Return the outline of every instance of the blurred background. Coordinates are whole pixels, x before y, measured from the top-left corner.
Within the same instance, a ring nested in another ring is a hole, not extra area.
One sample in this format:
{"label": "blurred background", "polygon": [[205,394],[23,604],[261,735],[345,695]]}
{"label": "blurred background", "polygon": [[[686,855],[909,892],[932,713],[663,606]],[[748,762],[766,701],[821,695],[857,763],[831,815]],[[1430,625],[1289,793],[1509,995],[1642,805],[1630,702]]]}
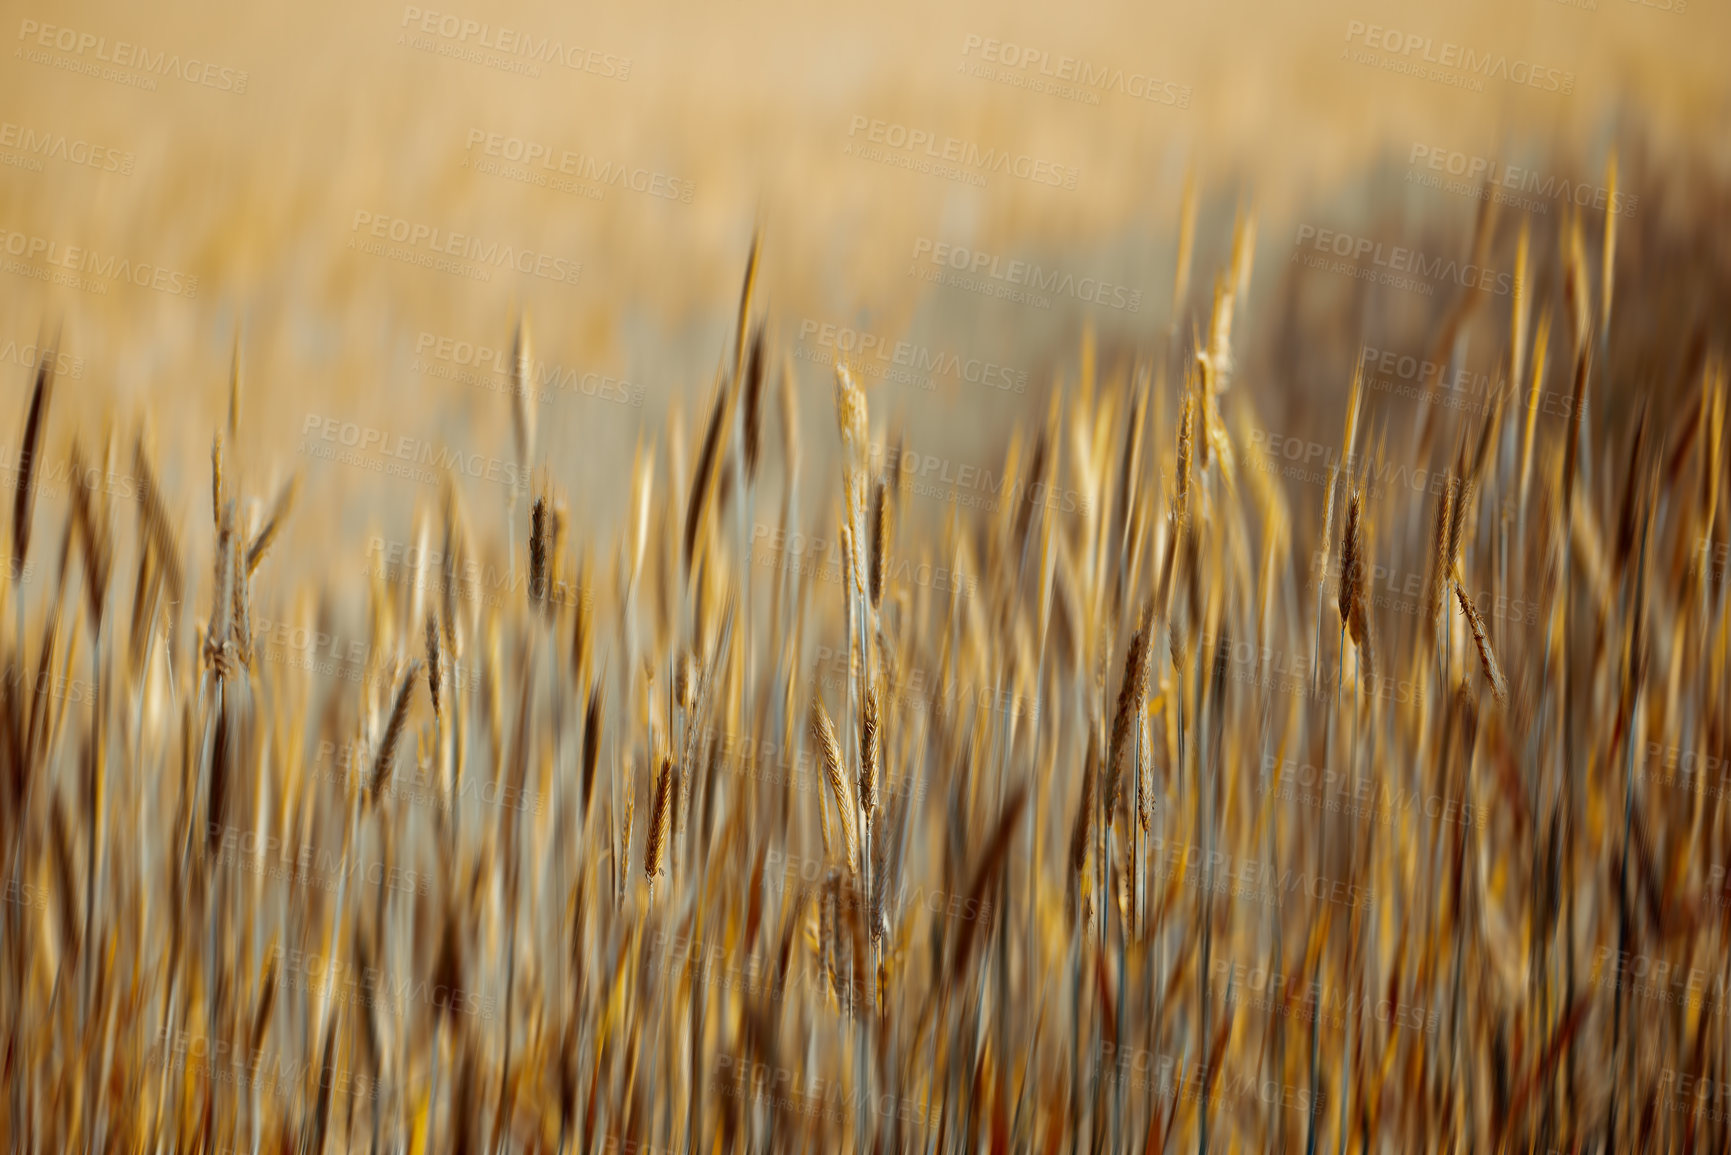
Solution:
{"label": "blurred background", "polygon": [[[1617,151],[1626,243],[1724,254],[1725,236],[1695,236],[1704,197],[1723,199],[1730,106],[1722,57],[1731,10],[1697,0],[1519,0],[1515,3],[1101,4],[1082,12],[1025,4],[889,3],[861,8],[745,3],[601,7],[426,4],[171,5],[9,3],[7,67],[0,74],[1,369],[9,383],[11,447],[23,420],[32,344],[58,326],[72,373],[59,421],[92,424],[144,414],[164,449],[165,487],[186,494],[203,487],[237,333],[242,341],[243,409],[234,459],[256,493],[304,467],[303,499],[329,515],[291,524],[283,557],[329,562],[430,495],[424,483],[317,456],[354,426],[407,451],[512,458],[506,366],[514,318],[525,310],[547,394],[538,409],[539,462],[573,495],[576,531],[617,525],[633,445],[656,442],[670,410],[701,414],[726,348],[753,227],[764,231],[762,292],[816,431],[829,428],[830,363],[839,350],[857,355],[873,409],[905,420],[923,452],[996,461],[1007,425],[1075,366],[1085,328],[1106,352],[1162,350],[1206,319],[1238,215],[1256,218],[1254,274],[1239,322],[1241,380],[1271,428],[1295,431],[1311,412],[1334,429],[1357,342],[1419,356],[1459,288],[1370,294],[1352,278],[1298,264],[1325,229],[1469,262],[1484,177],[1511,187],[1545,248],[1574,200],[1591,235],[1602,228],[1608,160]],[[1185,302],[1174,298],[1186,188],[1194,189],[1195,230]],[[1512,228],[1501,228],[1490,264],[1512,270]],[[464,483],[485,493],[489,469],[478,461]],[[209,520],[189,517],[195,550]]]}

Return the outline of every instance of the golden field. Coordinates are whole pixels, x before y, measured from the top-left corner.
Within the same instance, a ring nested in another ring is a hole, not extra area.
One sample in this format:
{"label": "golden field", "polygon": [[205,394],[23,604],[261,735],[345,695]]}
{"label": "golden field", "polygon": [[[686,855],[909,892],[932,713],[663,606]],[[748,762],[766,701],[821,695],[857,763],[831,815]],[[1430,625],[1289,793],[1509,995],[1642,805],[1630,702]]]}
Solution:
{"label": "golden field", "polygon": [[1727,752],[1727,382],[1731,105],[1719,57],[1731,14],[1697,0],[1534,0],[1523,6],[876,7],[454,8],[13,6],[0,97],[0,370],[14,385],[3,445],[9,569],[0,608],[0,847],[5,854],[0,1127],[15,1151],[1720,1150],[1726,1142]]}

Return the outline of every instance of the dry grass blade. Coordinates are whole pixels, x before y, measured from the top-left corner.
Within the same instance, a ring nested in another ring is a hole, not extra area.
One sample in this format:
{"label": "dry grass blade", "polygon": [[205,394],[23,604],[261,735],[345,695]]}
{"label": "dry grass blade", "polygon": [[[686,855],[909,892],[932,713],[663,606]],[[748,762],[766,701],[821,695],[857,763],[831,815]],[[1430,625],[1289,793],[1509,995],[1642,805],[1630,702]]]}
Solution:
{"label": "dry grass blade", "polygon": [[253,635],[251,617],[251,594],[243,542],[237,534],[232,543],[234,554],[231,563],[230,591],[231,639],[236,658],[242,666],[251,666]]}
{"label": "dry grass blade", "polygon": [[53,392],[57,354],[54,346],[39,355],[19,455],[13,526],[13,575],[15,580],[21,580],[28,553],[35,494],[38,458],[50,400]]}
{"label": "dry grass blade", "polygon": [[510,358],[510,384],[512,399],[513,431],[518,461],[526,467],[534,455],[536,424],[534,369],[527,315],[521,315],[514,330]]}
{"label": "dry grass blade", "polygon": [[138,494],[143,509],[146,534],[157,559],[163,567],[172,599],[177,602],[181,599],[185,586],[177,534],[162,501],[160,488],[141,437],[134,447],[134,468],[138,476]]}
{"label": "dry grass blade", "polygon": [[274,500],[264,524],[247,548],[245,560],[245,569],[248,577],[255,573],[284,524],[293,505],[299,484],[299,474],[294,474],[283,486]]}
{"label": "dry grass blade", "polygon": [[233,583],[235,552],[235,509],[232,499],[223,504],[218,516],[214,563],[212,606],[205,643],[206,656],[216,670],[219,678],[225,675],[234,603]]}
{"label": "dry grass blade", "polygon": [[368,794],[375,799],[392,772],[396,751],[405,728],[413,688],[419,676],[422,663],[420,659],[415,659],[399,681],[393,699],[385,730],[377,748],[368,780]]}
{"label": "dry grass blade", "polygon": [[95,486],[91,484],[92,475],[75,439],[71,453],[71,462],[77,483],[72,488],[75,526],[86,561],[85,585],[91,622],[100,630],[103,614],[103,600],[109,585],[111,556],[107,520],[96,508]]}
{"label": "dry grass blade", "polygon": [[[1079,889],[1083,882],[1088,864],[1093,830],[1099,759],[1097,742],[1089,741],[1080,795],[1069,846],[1069,870],[1073,887]],[[1076,892],[1072,889],[1072,902]]]}
{"label": "dry grass blade", "polygon": [[766,375],[764,326],[760,323],[752,333],[745,369],[743,427],[744,454],[748,480],[755,480],[757,476],[762,437],[764,380]]}
{"label": "dry grass blade", "polygon": [[1179,434],[1175,480],[1176,492],[1174,506],[1176,520],[1181,527],[1187,524],[1193,453],[1195,403],[1193,390],[1185,388],[1179,420]]}
{"label": "dry grass blade", "polygon": [[692,487],[687,504],[683,543],[683,556],[688,573],[695,557],[696,545],[707,499],[715,484],[714,479],[718,471],[725,417],[728,410],[728,393],[725,387],[718,385],[711,407],[709,420],[692,479]]}

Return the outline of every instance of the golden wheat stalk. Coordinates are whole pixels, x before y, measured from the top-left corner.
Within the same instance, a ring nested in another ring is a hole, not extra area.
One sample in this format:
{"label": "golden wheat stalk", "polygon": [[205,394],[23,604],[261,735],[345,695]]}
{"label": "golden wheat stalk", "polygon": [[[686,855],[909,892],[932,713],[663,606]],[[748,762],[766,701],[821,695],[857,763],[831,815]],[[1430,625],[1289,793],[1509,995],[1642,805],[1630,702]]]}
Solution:
{"label": "golden wheat stalk", "polygon": [[426,616],[424,632],[429,695],[435,718],[442,718],[441,699],[442,669],[440,635],[435,615],[430,613]]}
{"label": "golden wheat stalk", "polygon": [[1506,706],[1508,699],[1507,684],[1491,646],[1485,626],[1464,585],[1457,579],[1453,584],[1460,606],[1468,621],[1473,638],[1485,675],[1491,686],[1493,694],[1499,705]]}
{"label": "golden wheat stalk", "polygon": [[861,705],[859,792],[861,806],[869,824],[872,820],[878,809],[878,786],[881,771],[880,704],[880,689],[873,683],[864,696]]}
{"label": "golden wheat stalk", "polygon": [[1183,533],[1188,517],[1189,496],[1191,481],[1195,404],[1194,391],[1187,387],[1184,391],[1179,419],[1179,428],[1177,458],[1175,477],[1175,517],[1179,527],[1178,533]]}
{"label": "golden wheat stalk", "polygon": [[1127,652],[1113,721],[1105,771],[1106,791],[1105,800],[1105,822],[1109,828],[1113,823],[1121,789],[1122,761],[1131,733],[1132,724],[1146,694],[1149,617],[1145,609],[1131,638]]}
{"label": "golden wheat stalk", "polygon": [[531,602],[537,609],[545,611],[547,607],[549,576],[549,532],[547,503],[544,497],[536,496],[531,511],[531,525],[529,539],[529,563],[528,591]]}
{"label": "golden wheat stalk", "polygon": [[870,603],[874,610],[879,610],[887,578],[889,544],[893,531],[892,495],[886,482],[880,478],[874,486],[871,513]]}
{"label": "golden wheat stalk", "polygon": [[1437,495],[1433,533],[1433,548],[1426,600],[1426,621],[1434,625],[1441,616],[1448,593],[1450,581],[1449,548],[1449,532],[1452,515],[1452,508],[1457,492],[1457,484],[1451,473],[1446,477],[1443,491]]}
{"label": "golden wheat stalk", "polygon": [[231,579],[231,638],[237,661],[244,667],[250,667],[252,659],[252,632],[250,608],[251,600],[245,549],[242,538],[238,534],[233,541],[234,556],[232,560]]}
{"label": "golden wheat stalk", "polygon": [[1079,880],[1085,875],[1091,843],[1097,786],[1099,754],[1097,741],[1089,740],[1087,749],[1079,805],[1073,826],[1070,847],[1070,861],[1071,873]]}
{"label": "golden wheat stalk", "polygon": [[375,800],[378,794],[391,775],[397,747],[405,730],[412,689],[420,674],[421,659],[414,659],[400,679],[394,695],[386,727],[376,752],[368,781],[368,797]]}
{"label": "golden wheat stalk", "polygon": [[106,517],[96,509],[100,487],[92,483],[90,471],[75,438],[70,455],[76,481],[72,489],[75,525],[79,542],[85,557],[85,587],[91,620],[99,632],[103,616],[103,605],[109,583],[111,559]]}
{"label": "golden wheat stalk", "polygon": [[1352,618],[1361,595],[1362,576],[1360,551],[1362,547],[1362,535],[1360,525],[1361,495],[1355,490],[1349,494],[1346,519],[1341,544],[1341,575],[1337,599],[1337,610],[1343,626]]}
{"label": "golden wheat stalk", "polygon": [[671,822],[673,762],[670,755],[664,755],[656,783],[652,804],[644,857],[644,871],[652,889],[655,878],[663,872]]}
{"label": "golden wheat stalk", "polygon": [[846,862],[850,876],[857,875],[859,867],[858,846],[858,813],[847,785],[841,746],[834,726],[819,697],[813,696],[810,714],[810,727],[823,761],[827,782],[837,807],[846,853]]}

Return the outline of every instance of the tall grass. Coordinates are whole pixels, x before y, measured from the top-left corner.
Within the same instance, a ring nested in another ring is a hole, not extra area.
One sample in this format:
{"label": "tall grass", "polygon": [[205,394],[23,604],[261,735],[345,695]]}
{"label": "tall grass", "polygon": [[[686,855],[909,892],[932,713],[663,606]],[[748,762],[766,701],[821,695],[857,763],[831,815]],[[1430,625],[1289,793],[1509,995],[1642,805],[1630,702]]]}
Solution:
{"label": "tall grass", "polygon": [[[443,550],[372,574],[358,670],[298,661],[250,624],[263,617],[329,632],[335,588],[294,589],[271,575],[299,488],[243,454],[243,348],[213,432],[211,496],[162,488],[150,434],[111,426],[93,451],[71,431],[48,343],[23,412],[0,664],[6,1133],[17,1150],[1450,1150],[1717,1149],[1725,1144],[1728,829],[1716,775],[1666,773],[1724,755],[1727,678],[1724,327],[1668,330],[1652,238],[1481,217],[1475,251],[1518,274],[1510,316],[1493,316],[1468,289],[1428,321],[1438,355],[1421,404],[1375,393],[1348,316],[1298,352],[1339,370],[1312,429],[1345,427],[1322,484],[1281,470],[1251,295],[1255,219],[1241,214],[1208,307],[1190,314],[1195,204],[1186,195],[1173,323],[1138,348],[1081,343],[994,462],[995,506],[941,514],[871,447],[918,439],[844,361],[834,367],[835,434],[805,445],[754,245],[704,421],[640,444],[618,538],[566,541],[568,505],[544,472],[475,508],[454,480],[401,533]],[[1469,339],[1498,348],[1505,384],[1472,410],[1443,404]],[[532,470],[583,447],[540,442],[515,368],[510,452]],[[41,454],[71,440],[74,484],[63,501],[37,492]],[[199,558],[179,524],[209,508],[214,550]],[[820,490],[801,489],[803,455],[837,463]],[[801,534],[837,544],[818,564],[783,545]],[[126,460],[138,486],[118,497],[99,478]],[[1424,575],[1422,594],[1391,600],[1389,574]],[[507,557],[488,556],[481,526],[504,519]],[[1276,269],[1279,291],[1302,296],[1315,281]],[[474,572],[508,574],[503,598],[476,587]],[[1560,422],[1538,400],[1561,389],[1572,403]],[[531,346],[526,317],[511,334],[514,366]]]}

